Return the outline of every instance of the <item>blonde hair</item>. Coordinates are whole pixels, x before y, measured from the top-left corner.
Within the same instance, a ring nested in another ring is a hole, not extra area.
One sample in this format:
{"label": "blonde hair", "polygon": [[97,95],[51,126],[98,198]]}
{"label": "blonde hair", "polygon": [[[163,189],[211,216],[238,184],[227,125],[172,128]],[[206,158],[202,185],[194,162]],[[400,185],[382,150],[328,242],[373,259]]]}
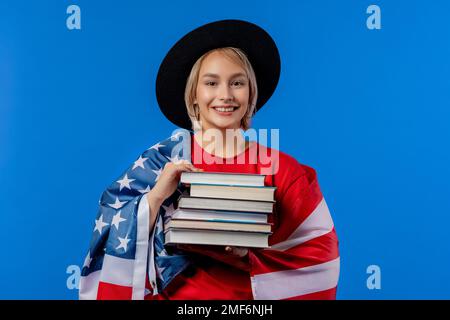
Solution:
{"label": "blonde hair", "polygon": [[194,64],[189,75],[186,83],[184,99],[188,114],[191,121],[193,130],[198,130],[198,123],[200,115],[198,106],[194,105],[200,69],[202,63],[207,56],[214,52],[220,52],[244,69],[249,82],[249,101],[246,113],[242,119],[240,126],[244,131],[250,128],[252,118],[255,112],[256,108],[257,94],[258,96],[256,77],[253,69],[245,53],[240,49],[232,47],[224,47],[211,50],[201,56]]}

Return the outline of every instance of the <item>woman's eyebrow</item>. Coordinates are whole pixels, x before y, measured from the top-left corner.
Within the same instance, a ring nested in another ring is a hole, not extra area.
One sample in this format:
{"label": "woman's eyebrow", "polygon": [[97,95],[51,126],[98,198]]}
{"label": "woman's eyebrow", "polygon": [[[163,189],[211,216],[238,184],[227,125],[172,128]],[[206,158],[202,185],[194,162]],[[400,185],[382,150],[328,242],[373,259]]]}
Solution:
{"label": "woman's eyebrow", "polygon": [[[220,76],[216,74],[212,73],[207,73],[202,76],[203,78],[205,77],[220,78]],[[231,78],[234,78],[240,76],[245,76],[245,74],[243,73],[236,73],[231,75]]]}

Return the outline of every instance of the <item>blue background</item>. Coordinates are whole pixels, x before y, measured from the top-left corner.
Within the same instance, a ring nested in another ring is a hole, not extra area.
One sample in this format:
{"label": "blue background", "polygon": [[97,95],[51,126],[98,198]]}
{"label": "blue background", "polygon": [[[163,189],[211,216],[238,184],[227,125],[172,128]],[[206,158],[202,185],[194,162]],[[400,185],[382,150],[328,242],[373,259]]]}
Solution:
{"label": "blue background", "polygon": [[[244,19],[258,24],[268,30],[278,44],[282,60],[282,74],[277,90],[269,102],[254,118],[254,128],[280,128],[280,149],[317,170],[322,189],[332,213],[340,241],[341,273],[338,291],[338,299],[450,299],[450,253],[448,231],[450,208],[449,130],[450,108],[450,25],[448,21],[450,1],[434,1],[251,1],[229,2],[193,1],[4,1],[0,1],[0,169],[1,231],[0,298],[43,299],[77,299],[77,290],[67,289],[68,265],[82,265],[89,244],[100,195],[146,148],[169,136],[175,127],[165,119],[157,107],[154,89],[157,70],[166,52],[185,33],[205,23],[226,18]],[[367,8],[372,3],[381,7],[382,30],[369,30],[366,26]],[[71,3],[81,7],[81,30],[68,30],[66,9]],[[373,263],[381,268],[381,290],[368,290],[366,268]]]}

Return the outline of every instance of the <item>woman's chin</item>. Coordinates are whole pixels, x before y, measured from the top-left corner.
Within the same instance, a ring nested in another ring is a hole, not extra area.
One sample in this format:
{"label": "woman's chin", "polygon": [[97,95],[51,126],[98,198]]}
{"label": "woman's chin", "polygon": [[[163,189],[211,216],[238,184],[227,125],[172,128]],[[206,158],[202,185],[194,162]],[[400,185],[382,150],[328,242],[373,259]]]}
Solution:
{"label": "woman's chin", "polygon": [[214,127],[218,129],[224,130],[227,129],[237,129],[239,128],[239,124],[235,123],[224,123],[216,122],[218,123],[214,123]]}
{"label": "woman's chin", "polygon": [[229,117],[229,118],[217,116],[218,117],[208,117],[200,121],[203,130],[210,128],[211,129],[216,129],[220,130],[229,129],[239,129],[241,120],[234,117],[233,118]]}

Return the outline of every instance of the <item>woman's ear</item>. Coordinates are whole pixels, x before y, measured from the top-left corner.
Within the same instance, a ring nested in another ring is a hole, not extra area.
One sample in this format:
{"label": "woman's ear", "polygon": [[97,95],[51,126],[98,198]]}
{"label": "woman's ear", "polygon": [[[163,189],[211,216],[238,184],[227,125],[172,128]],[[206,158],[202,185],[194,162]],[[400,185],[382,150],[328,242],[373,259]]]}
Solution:
{"label": "woman's ear", "polygon": [[200,122],[200,109],[197,103],[195,102],[194,101],[193,108],[194,108],[195,116],[198,122],[199,120]]}

